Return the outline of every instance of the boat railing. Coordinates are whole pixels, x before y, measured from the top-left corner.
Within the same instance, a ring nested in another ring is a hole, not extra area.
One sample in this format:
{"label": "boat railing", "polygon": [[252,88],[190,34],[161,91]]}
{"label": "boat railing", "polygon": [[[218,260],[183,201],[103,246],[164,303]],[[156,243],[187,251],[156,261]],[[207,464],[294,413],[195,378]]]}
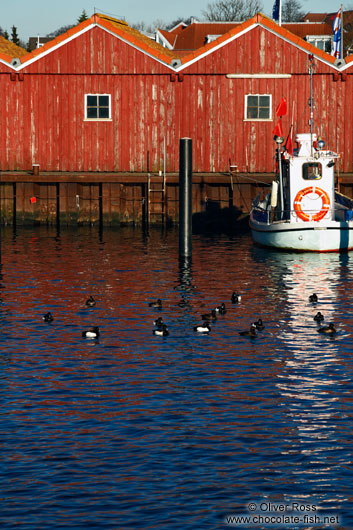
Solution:
{"label": "boat railing", "polygon": [[[302,220],[294,209],[287,209],[282,211],[279,209],[265,209],[258,206],[252,210],[253,220],[263,223],[270,224],[276,222],[302,222]],[[322,220],[324,221],[333,220],[343,222],[353,221],[353,200],[349,209],[346,205],[335,205],[335,208],[329,208],[326,214]],[[314,216],[318,213],[317,210],[305,210],[305,214]]]}

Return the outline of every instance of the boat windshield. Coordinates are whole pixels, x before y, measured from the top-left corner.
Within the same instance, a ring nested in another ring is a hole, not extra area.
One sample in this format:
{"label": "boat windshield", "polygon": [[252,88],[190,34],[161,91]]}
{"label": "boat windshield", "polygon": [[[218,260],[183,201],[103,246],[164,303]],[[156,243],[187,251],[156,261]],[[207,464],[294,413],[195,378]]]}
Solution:
{"label": "boat windshield", "polygon": [[303,163],[302,170],[302,176],[304,180],[318,180],[322,178],[322,164],[318,162],[309,162],[307,163]]}

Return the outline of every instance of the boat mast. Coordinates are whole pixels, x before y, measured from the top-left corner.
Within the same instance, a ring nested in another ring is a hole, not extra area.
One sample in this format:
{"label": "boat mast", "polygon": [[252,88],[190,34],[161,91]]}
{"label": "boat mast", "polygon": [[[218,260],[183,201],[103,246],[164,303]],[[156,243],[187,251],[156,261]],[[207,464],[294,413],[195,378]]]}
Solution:
{"label": "boat mast", "polygon": [[309,121],[310,129],[310,138],[311,152],[311,156],[313,156],[313,126],[314,122],[313,117],[313,106],[314,108],[313,99],[313,61],[314,57],[313,54],[309,54],[309,59],[310,63],[309,63],[310,85],[310,97],[309,101],[310,109],[310,117]]}
{"label": "boat mast", "polygon": [[277,154],[278,158],[279,180],[280,200],[280,219],[283,219],[284,211],[284,201],[283,186],[282,165],[281,146],[282,142],[283,144],[284,138],[280,136],[277,136],[275,140],[277,144],[277,148],[278,150]]}

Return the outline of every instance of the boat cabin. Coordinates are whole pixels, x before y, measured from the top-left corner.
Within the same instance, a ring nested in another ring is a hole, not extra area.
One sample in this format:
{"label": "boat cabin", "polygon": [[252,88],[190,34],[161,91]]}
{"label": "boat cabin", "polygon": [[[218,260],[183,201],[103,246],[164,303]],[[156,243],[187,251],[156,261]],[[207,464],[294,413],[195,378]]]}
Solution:
{"label": "boat cabin", "polygon": [[297,149],[295,149],[292,156],[286,152],[282,154],[279,188],[279,194],[283,193],[283,198],[280,197],[279,206],[283,200],[283,211],[282,220],[288,219],[292,222],[327,221],[335,218],[335,208],[334,169],[335,161],[339,156],[335,153],[324,149],[325,145],[322,140],[317,140],[316,134],[306,133],[296,135]]}

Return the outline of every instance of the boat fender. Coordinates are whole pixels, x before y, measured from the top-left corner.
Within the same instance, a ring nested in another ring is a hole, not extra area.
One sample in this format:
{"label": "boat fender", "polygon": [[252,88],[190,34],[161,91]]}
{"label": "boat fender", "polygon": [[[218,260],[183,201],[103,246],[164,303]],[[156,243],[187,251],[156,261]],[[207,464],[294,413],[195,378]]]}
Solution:
{"label": "boat fender", "polygon": [[277,204],[278,194],[278,182],[276,181],[272,181],[271,201],[271,206],[272,208],[276,208]]}
{"label": "boat fender", "polygon": [[[325,191],[318,187],[310,186],[299,191],[296,196],[294,200],[294,209],[298,217],[304,221],[319,221],[324,218],[330,207],[330,200],[328,195]],[[322,207],[320,211],[312,214],[309,214],[303,211],[301,202],[304,196],[305,196],[311,193],[314,193],[320,197],[322,201]]]}

